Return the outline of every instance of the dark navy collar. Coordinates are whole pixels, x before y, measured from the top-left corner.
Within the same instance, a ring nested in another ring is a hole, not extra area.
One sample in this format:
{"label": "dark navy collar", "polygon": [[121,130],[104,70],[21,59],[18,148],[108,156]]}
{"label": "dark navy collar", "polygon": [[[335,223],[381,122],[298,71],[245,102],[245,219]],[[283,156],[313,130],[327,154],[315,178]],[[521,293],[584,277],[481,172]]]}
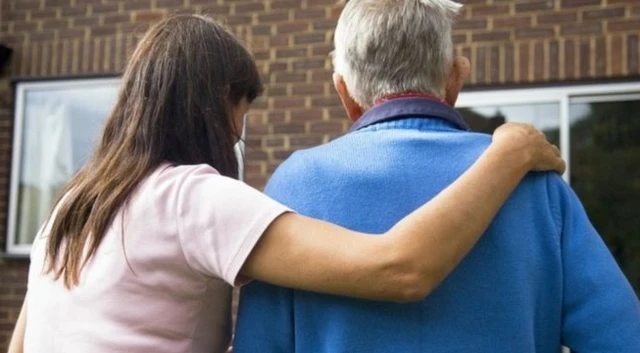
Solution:
{"label": "dark navy collar", "polygon": [[436,118],[444,120],[452,124],[459,129],[469,131],[470,129],[461,116],[457,111],[446,104],[432,99],[422,98],[415,98],[401,98],[390,100],[375,106],[366,112],[353,124],[349,130],[351,132],[379,123],[405,118]]}

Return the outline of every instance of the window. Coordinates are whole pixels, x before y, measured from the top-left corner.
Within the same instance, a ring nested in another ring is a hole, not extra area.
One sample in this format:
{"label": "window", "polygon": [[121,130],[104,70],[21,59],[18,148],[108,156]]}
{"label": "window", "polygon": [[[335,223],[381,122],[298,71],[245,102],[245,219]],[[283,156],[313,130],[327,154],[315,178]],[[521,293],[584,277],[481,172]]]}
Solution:
{"label": "window", "polygon": [[640,294],[640,218],[637,213],[640,208],[640,83],[626,83],[491,91],[462,93],[457,105],[473,130],[490,133],[506,121],[531,123],[543,131],[551,141],[558,144],[569,167],[564,177],[572,186],[582,201],[592,222],[603,238],[635,289]]}
{"label": "window", "polygon": [[15,122],[8,222],[7,249],[10,254],[28,254],[34,237],[48,214],[59,191],[69,179],[85,163],[91,152],[102,126],[116,99],[119,81],[118,77],[117,78],[88,79],[17,83],[16,90]]}
{"label": "window", "polygon": [[[65,184],[81,167],[89,158],[103,125],[117,98],[120,81],[116,76],[111,78],[76,79],[34,82],[17,82],[16,87],[15,121],[7,235],[7,253],[14,255],[28,255],[34,238],[49,213],[58,193]],[[240,142],[236,147],[236,154],[242,155],[245,147]],[[242,176],[244,167],[240,157],[240,176]]]}

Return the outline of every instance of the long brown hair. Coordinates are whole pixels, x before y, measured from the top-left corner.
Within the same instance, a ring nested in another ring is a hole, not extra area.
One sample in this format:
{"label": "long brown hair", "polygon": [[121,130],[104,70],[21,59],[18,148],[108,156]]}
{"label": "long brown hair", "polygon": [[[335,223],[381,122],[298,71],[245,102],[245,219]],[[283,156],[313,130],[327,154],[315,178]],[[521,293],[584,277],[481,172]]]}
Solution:
{"label": "long brown hair", "polygon": [[238,177],[238,163],[233,148],[238,138],[237,129],[229,113],[230,107],[245,98],[250,102],[260,94],[262,87],[254,60],[244,46],[231,34],[213,20],[199,16],[175,16],[155,24],[141,39],[130,60],[123,76],[121,89],[116,105],[107,120],[101,137],[90,160],[65,187],[56,203],[58,209],[52,220],[47,249],[48,273],[53,272],[56,279],[63,277],[66,287],[78,285],[81,268],[94,255],[114,217],[120,208],[125,206],[128,197],[146,176],[164,162],[179,164],[208,164],[225,176]]}

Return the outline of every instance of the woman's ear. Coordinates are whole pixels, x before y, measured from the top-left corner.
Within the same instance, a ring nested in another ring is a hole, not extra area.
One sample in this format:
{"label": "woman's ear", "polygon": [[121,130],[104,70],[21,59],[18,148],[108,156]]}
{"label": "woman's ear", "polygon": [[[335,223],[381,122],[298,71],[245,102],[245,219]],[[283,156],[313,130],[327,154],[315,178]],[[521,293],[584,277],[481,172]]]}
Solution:
{"label": "woman's ear", "polygon": [[349,93],[348,89],[344,80],[342,76],[335,73],[334,72],[333,77],[334,86],[340,98],[350,120],[355,122],[363,113],[363,109],[354,100]]}

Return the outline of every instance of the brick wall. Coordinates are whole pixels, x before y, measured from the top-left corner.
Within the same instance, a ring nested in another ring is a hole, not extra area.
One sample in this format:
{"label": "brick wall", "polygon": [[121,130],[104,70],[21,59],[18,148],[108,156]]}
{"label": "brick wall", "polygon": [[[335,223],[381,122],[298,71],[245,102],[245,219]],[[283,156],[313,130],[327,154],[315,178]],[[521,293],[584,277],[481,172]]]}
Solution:
{"label": "brick wall", "polygon": [[[331,66],[327,56],[331,48],[332,30],[342,7],[334,0],[5,0],[0,1],[0,42],[13,48],[15,53],[9,67],[0,79],[0,247],[4,248],[12,133],[13,105],[9,79],[17,77],[43,77],[116,73],[122,69],[129,49],[148,24],[172,13],[207,13],[225,21],[232,30],[245,40],[255,55],[267,86],[266,95],[255,104],[250,115],[246,170],[248,183],[261,188],[270,174],[292,151],[325,142],[345,131],[347,123],[331,84]],[[456,51],[471,58],[474,68],[470,84],[495,85],[617,77],[639,74],[640,3],[635,0],[467,0],[455,31]],[[5,349],[25,291],[27,260],[0,259],[0,353]]]}

